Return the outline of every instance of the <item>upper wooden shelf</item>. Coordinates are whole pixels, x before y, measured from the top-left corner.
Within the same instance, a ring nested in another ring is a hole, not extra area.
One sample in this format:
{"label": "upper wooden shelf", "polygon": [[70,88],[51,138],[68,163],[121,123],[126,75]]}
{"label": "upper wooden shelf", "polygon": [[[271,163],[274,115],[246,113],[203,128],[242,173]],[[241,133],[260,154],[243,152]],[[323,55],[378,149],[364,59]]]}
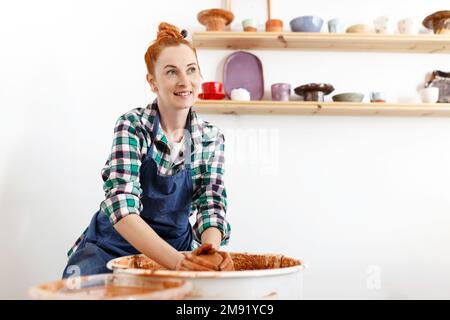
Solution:
{"label": "upper wooden shelf", "polygon": [[428,104],[420,103],[416,104],[372,103],[327,102],[315,102],[293,101],[284,102],[276,101],[246,101],[216,100],[197,100],[195,104],[195,110],[200,113],[219,114],[264,114],[299,115],[370,115],[403,116],[435,116],[450,117],[450,103],[432,103]]}
{"label": "upper wooden shelf", "polygon": [[363,34],[345,33],[341,34],[321,33],[285,32],[213,32],[194,32],[192,38],[195,48],[227,49],[285,49],[331,51],[399,52],[424,53],[450,53],[450,35],[422,34],[413,35],[393,34]]}

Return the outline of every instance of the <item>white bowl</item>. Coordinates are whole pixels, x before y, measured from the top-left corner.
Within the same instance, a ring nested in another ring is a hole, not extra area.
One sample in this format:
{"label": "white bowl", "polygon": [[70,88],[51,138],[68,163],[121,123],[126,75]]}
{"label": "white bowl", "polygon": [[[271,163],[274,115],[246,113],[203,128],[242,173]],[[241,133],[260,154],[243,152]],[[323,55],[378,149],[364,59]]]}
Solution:
{"label": "white bowl", "polygon": [[422,88],[419,93],[420,93],[420,96],[423,103],[435,103],[438,101],[439,97],[439,88],[435,87],[429,87],[427,88]]}
{"label": "white bowl", "polygon": [[419,28],[417,24],[414,20],[410,18],[405,18],[407,19],[402,19],[398,21],[398,32],[401,34],[418,34],[419,32]]}
{"label": "white bowl", "polygon": [[231,90],[231,100],[242,101],[249,101],[251,100],[251,96],[249,91],[243,88],[237,88]]}
{"label": "white bowl", "polygon": [[389,33],[393,33],[393,29],[392,22],[391,18],[387,16],[381,16],[379,17],[373,21],[374,25],[374,29],[376,33],[380,33],[384,34]]}

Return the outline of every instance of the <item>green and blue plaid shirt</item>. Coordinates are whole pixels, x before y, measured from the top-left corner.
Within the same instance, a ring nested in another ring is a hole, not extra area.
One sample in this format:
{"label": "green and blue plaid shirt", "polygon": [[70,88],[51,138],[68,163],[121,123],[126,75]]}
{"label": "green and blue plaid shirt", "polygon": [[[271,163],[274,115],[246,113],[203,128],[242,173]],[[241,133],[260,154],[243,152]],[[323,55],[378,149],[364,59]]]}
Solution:
{"label": "green and blue plaid shirt", "polygon": [[[104,183],[105,200],[101,202],[100,209],[108,216],[111,223],[115,224],[129,214],[140,214],[142,207],[141,197],[142,191],[139,180],[141,163],[146,155],[149,147],[153,147],[152,157],[157,164],[159,175],[174,175],[184,167],[184,158],[181,152],[174,162],[170,161],[170,149],[167,138],[160,125],[154,128],[154,119],[158,112],[157,99],[152,103],[145,108],[136,108],[121,116],[116,123],[111,154],[101,172]],[[190,215],[196,214],[196,221],[193,227],[194,240],[197,244],[201,242],[201,233],[209,227],[217,227],[222,233],[222,245],[228,244],[231,228],[226,219],[227,197],[223,179],[224,169],[224,136],[215,126],[198,118],[195,111],[191,109],[190,113],[191,163],[191,171],[193,186],[192,202]],[[68,253],[69,256],[74,252],[85,235],[86,230],[79,238]],[[153,146],[151,142],[150,133],[157,129]],[[188,145],[186,143],[182,150]]]}

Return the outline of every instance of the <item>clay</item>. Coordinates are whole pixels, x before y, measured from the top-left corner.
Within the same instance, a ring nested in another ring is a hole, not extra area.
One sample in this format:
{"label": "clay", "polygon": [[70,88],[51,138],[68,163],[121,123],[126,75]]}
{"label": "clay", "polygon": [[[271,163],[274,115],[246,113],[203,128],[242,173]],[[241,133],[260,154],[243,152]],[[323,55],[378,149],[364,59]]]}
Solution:
{"label": "clay", "polygon": [[[260,254],[234,253],[230,253],[234,266],[234,271],[260,270],[292,267],[301,265],[301,261],[281,255],[269,254]],[[119,261],[121,265],[131,268],[158,270],[167,270],[143,255],[133,256],[134,257],[124,258],[128,260]],[[207,258],[216,260],[220,259],[215,256],[212,257]]]}
{"label": "clay", "polygon": [[220,264],[222,261],[223,260],[221,255],[217,252],[210,254],[203,254],[198,257],[200,257],[205,260],[215,265],[220,265]]}
{"label": "clay", "polygon": [[190,254],[186,254],[187,259],[193,259],[193,261],[201,264],[205,266],[211,265],[209,266],[214,269],[212,271],[234,271],[234,264],[229,253],[216,250],[211,244],[204,244],[195,250]]}

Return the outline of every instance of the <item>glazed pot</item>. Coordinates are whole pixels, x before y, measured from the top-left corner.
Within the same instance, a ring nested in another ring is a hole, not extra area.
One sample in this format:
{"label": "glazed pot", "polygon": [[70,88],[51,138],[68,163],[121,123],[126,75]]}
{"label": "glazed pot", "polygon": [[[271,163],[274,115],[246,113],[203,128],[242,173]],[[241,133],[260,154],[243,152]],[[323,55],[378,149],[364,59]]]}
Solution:
{"label": "glazed pot", "polygon": [[271,90],[272,100],[275,101],[289,101],[290,99],[291,86],[287,83],[276,83],[271,86]]}
{"label": "glazed pot", "polygon": [[242,21],[243,30],[247,32],[256,32],[257,30],[258,23],[256,19],[255,19],[249,18],[251,19],[246,19]]}
{"label": "glazed pot", "polygon": [[283,21],[281,20],[275,19],[271,19],[266,22],[265,29],[266,32],[282,32],[283,30]]}

